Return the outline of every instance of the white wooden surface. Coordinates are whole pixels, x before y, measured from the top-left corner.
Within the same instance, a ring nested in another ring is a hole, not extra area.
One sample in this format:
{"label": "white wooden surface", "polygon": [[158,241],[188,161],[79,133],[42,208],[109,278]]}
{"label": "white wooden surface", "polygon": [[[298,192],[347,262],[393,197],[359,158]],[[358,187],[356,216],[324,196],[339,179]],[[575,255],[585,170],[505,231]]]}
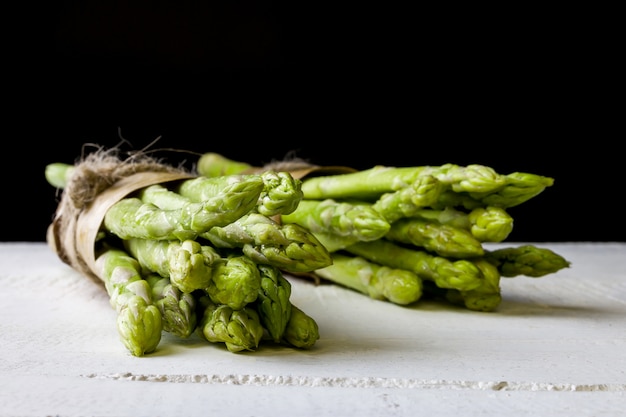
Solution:
{"label": "white wooden surface", "polygon": [[129,355],[117,337],[114,313],[104,289],[60,262],[44,243],[0,243],[0,416],[17,416],[291,416],[420,416],[626,416],[626,243],[581,243],[537,244],[551,249],[571,260],[573,267],[542,278],[516,277],[502,280],[503,302],[497,311],[490,313],[475,312],[427,300],[410,307],[399,307],[332,285],[319,286],[292,277],[292,301],[317,320],[322,337],[309,352],[266,345],[255,352],[234,354],[195,335],[185,341],[165,333],[157,352],[140,358]]}

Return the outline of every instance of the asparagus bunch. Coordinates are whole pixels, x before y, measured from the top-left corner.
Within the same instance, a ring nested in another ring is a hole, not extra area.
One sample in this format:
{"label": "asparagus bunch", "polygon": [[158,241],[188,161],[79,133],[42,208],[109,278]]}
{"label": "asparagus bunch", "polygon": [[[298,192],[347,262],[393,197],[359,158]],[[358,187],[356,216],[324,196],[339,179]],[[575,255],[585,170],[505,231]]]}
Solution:
{"label": "asparagus bunch", "polygon": [[[132,355],[141,356],[155,351],[164,331],[185,339],[195,333],[210,342],[223,343],[230,352],[253,351],[264,341],[296,348],[311,348],[320,336],[315,320],[290,303],[291,287],[282,271],[306,273],[332,264],[331,255],[311,231],[294,223],[280,223],[277,216],[294,212],[302,200],[301,181],[287,172],[265,171],[257,174],[236,173],[211,177],[197,176],[144,186],[129,192],[105,208],[94,248],[98,255],[93,273],[105,283],[112,305],[118,313],[118,329],[123,342]],[[46,178],[50,184],[64,191],[79,168],[74,165],[55,163],[46,167]]]}
{"label": "asparagus bunch", "polygon": [[[333,264],[315,270],[316,276],[376,298],[402,305],[411,305],[424,296],[433,295],[475,311],[495,311],[501,302],[500,281],[502,277],[528,276],[537,277],[555,273],[571,264],[562,257],[547,249],[527,245],[487,251],[484,242],[504,242],[513,229],[513,219],[507,210],[537,196],[554,183],[553,178],[522,172],[502,174],[487,166],[475,164],[466,166],[446,164],[439,166],[393,167],[375,166],[367,170],[306,176],[302,178],[302,200],[293,212],[280,214],[281,222],[297,224],[309,230],[331,253]],[[244,172],[260,172],[273,166],[257,167],[213,153],[206,153],[199,160],[198,173],[207,177]]]}

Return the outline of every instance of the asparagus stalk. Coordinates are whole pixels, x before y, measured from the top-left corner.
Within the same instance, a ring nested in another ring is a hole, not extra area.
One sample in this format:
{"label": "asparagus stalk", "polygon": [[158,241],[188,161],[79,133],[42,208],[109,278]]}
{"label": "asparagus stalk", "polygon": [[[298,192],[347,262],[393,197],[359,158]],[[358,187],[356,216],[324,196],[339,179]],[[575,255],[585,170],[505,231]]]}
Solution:
{"label": "asparagus stalk", "polygon": [[302,200],[296,210],[290,214],[283,214],[280,219],[284,223],[296,223],[314,233],[322,232],[337,235],[343,237],[354,237],[360,241],[368,241],[381,238],[388,232],[390,225],[386,219],[369,205],[341,202],[331,199],[324,200]]}
{"label": "asparagus stalk", "polygon": [[466,259],[452,260],[446,257],[434,255],[422,250],[404,247],[385,239],[381,239],[370,242],[359,242],[347,247],[347,251],[376,263],[393,268],[404,269],[416,273],[421,279],[435,282],[438,287],[448,289],[469,290],[480,286],[483,279],[482,274],[475,264]]}
{"label": "asparagus stalk", "polygon": [[315,319],[306,313],[301,309],[292,303],[291,306],[291,313],[283,335],[283,341],[287,344],[300,349],[309,349],[313,347],[316,342],[320,338],[319,327]]}
{"label": "asparagus stalk", "polygon": [[554,182],[553,178],[543,176],[529,173],[515,172],[505,176],[506,183],[505,186],[493,193],[470,193],[471,197],[480,200],[485,206],[497,206],[507,208],[516,206],[536,196],[545,190],[545,188],[552,186]]}
{"label": "asparagus stalk", "polygon": [[522,275],[535,278],[558,272],[560,270],[568,267],[572,264],[560,255],[547,248],[540,248],[533,245],[521,245],[523,246],[505,248],[487,251],[485,255],[485,259],[497,267],[502,277],[514,277]]}
{"label": "asparagus stalk", "polygon": [[143,203],[152,204],[162,210],[178,210],[187,207],[191,204],[205,204],[213,199],[206,200],[204,203],[194,203],[189,199],[173,191],[161,184],[154,184],[141,189],[137,192],[137,196]]}
{"label": "asparagus stalk", "polygon": [[253,182],[253,186],[246,182],[238,182],[226,186],[215,195],[201,202],[194,202],[189,198],[182,195],[159,184],[152,185],[139,190],[137,197],[146,204],[152,204],[162,210],[181,213],[181,222],[185,223],[185,219],[189,219],[190,229],[199,233],[205,232],[213,227],[226,225],[236,220],[255,208],[259,193],[258,187]]}
{"label": "asparagus stalk", "polygon": [[477,164],[472,164],[465,167],[453,164],[446,164],[438,167],[424,167],[424,174],[429,174],[434,176],[440,181],[448,185],[454,192],[483,193],[488,193],[499,189],[504,185],[506,181],[503,177],[490,167]]}
{"label": "asparagus stalk", "polygon": [[451,207],[446,207],[440,210],[429,208],[425,208],[415,211],[411,217],[437,222],[441,224],[448,225],[455,228],[469,230],[476,239],[481,242],[501,242],[507,238],[513,228],[513,219],[503,208],[491,206],[475,208],[468,213]]}
{"label": "asparagus stalk", "polygon": [[387,239],[397,242],[406,243],[421,247],[428,251],[433,252],[441,256],[453,258],[469,258],[483,255],[484,251],[481,244],[469,231],[433,221],[424,220],[416,218],[404,218],[392,223],[391,227],[386,236]]}
{"label": "asparagus stalk", "polygon": [[248,190],[253,189],[256,194],[252,207],[246,206],[245,214],[253,208],[260,213],[271,216],[285,212],[289,213],[295,209],[303,196],[301,189],[301,180],[294,178],[289,172],[277,172],[269,170],[258,174],[232,174],[227,176],[213,177],[206,177],[202,176],[181,182],[173,191],[196,202],[200,202],[215,198],[229,198],[236,193],[238,189]]}
{"label": "asparagus stalk", "polygon": [[45,171],[45,177],[48,183],[55,187],[60,189],[64,189],[72,176],[75,169],[73,165],[62,163],[51,163],[46,166]]}
{"label": "asparagus stalk", "polygon": [[[244,214],[239,201],[235,206],[239,209],[235,211],[228,205],[224,205],[222,199],[215,199],[206,203],[189,203],[178,209],[163,210],[153,203],[144,203],[140,198],[128,197],[122,199],[115,203],[107,210],[104,220],[104,226],[106,230],[122,239],[137,238],[155,240],[184,240],[195,239],[200,234],[215,226],[219,226],[227,224]],[[221,207],[216,207],[216,203]]]}
{"label": "asparagus stalk", "polygon": [[399,167],[376,166],[369,169],[345,174],[311,177],[303,181],[302,190],[305,199],[357,199],[374,202],[384,194],[394,192],[410,186],[421,176],[429,174],[445,185],[446,190],[442,191],[438,202],[431,207],[442,209],[448,206],[472,209],[483,206],[495,206],[506,208],[518,205],[534,197],[553,184],[553,178],[533,174],[516,172],[506,175],[497,174],[492,168],[481,165],[469,165],[465,167],[452,164],[446,164],[441,166]]}
{"label": "asparagus stalk", "polygon": [[256,208],[258,212],[269,217],[281,214],[289,214],[296,210],[303,197],[301,189],[301,180],[294,178],[289,172],[279,172],[268,170],[258,174],[263,179],[264,187],[259,197]]}
{"label": "asparagus stalk", "polygon": [[245,162],[230,159],[218,153],[210,152],[202,154],[198,160],[196,169],[199,174],[206,177],[215,177],[242,173],[253,168],[253,166]]}
{"label": "asparagus stalk", "polygon": [[139,238],[143,239],[164,240],[174,239],[178,240],[195,239],[199,233],[192,229],[193,216],[185,217],[186,212],[179,210],[162,210],[153,204],[143,203],[139,198],[129,197],[120,200],[111,206],[106,212],[103,225],[108,231],[122,239]]}
{"label": "asparagus stalk", "polygon": [[402,305],[406,305],[416,302],[422,296],[422,280],[413,272],[408,270],[388,267],[367,260],[359,256],[350,256],[339,253],[332,253],[333,264],[327,267],[316,270],[315,273],[319,276],[333,282],[355,290],[377,300],[383,300]]}
{"label": "asparagus stalk", "polygon": [[500,305],[502,298],[500,288],[500,279],[501,275],[496,267],[485,259],[477,259],[473,261],[480,270],[484,278],[480,286],[476,288],[467,291],[449,290],[446,295],[447,300],[454,304],[462,305],[471,310],[486,312],[494,311]]}
{"label": "asparagus stalk", "polygon": [[260,273],[255,262],[244,255],[232,255],[227,257],[225,262],[219,262],[212,272],[212,278],[207,284],[204,289],[214,303],[226,305],[234,310],[240,310],[257,299],[259,291],[261,287],[261,278]]}
{"label": "asparagus stalk", "polygon": [[522,275],[533,277],[540,277],[557,271],[570,265],[564,258],[548,249],[536,247],[532,245],[524,245],[519,247],[505,248],[488,252],[484,258],[474,259],[474,264],[483,272],[484,280],[481,286],[467,291],[449,291],[446,296],[450,302],[463,305],[468,309],[487,312],[496,310],[502,299],[500,291],[500,280],[502,276],[511,277]]}
{"label": "asparagus stalk", "polygon": [[330,199],[352,199],[370,201],[376,200],[383,194],[392,192],[406,187],[413,183],[420,172],[412,168],[401,168],[382,166],[376,166],[366,170],[357,171],[352,173],[311,177],[303,181],[302,190],[305,199],[319,200]]}
{"label": "asparagus stalk", "polygon": [[96,272],[103,281],[112,305],[117,313],[117,328],[122,342],[131,354],[135,356],[141,356],[155,351],[160,341],[163,328],[161,313],[153,303],[150,286],[142,277],[140,265],[135,259],[122,250],[107,247],[97,258],[95,262]]}
{"label": "asparagus stalk", "polygon": [[256,309],[259,314],[262,325],[267,330],[269,338],[276,343],[280,343],[291,315],[292,308],[290,299],[291,293],[291,284],[283,275],[279,268],[269,265],[263,265],[259,264],[258,268],[260,272],[261,280],[261,284],[256,302]]}
{"label": "asparagus stalk", "polygon": [[285,246],[292,243],[285,235],[281,224],[270,218],[256,212],[252,212],[245,215],[228,225],[221,227],[215,227],[200,236],[209,241],[217,248],[241,248],[246,244],[250,244],[259,246],[266,245],[276,245]]}
{"label": "asparagus stalk", "polygon": [[330,264],[332,260],[328,251],[315,237],[312,233],[296,224],[286,224],[282,226],[282,231],[290,243],[284,246],[280,245],[262,245],[244,244],[242,249],[245,254],[259,264],[273,265],[287,272],[301,273],[302,272],[310,272]]}
{"label": "asparagus stalk", "polygon": [[503,176],[495,172],[492,168],[481,165],[470,165],[465,167],[452,164],[446,164],[440,166],[398,167],[376,166],[370,169],[344,174],[308,178],[303,183],[302,189],[305,199],[324,199],[328,198],[341,199],[377,199],[380,195],[402,189],[415,182],[418,177],[424,175],[429,175],[435,178],[455,192],[479,192],[483,193],[492,192],[501,188],[506,182]]}
{"label": "asparagus stalk", "polygon": [[282,225],[271,219],[258,213],[249,213],[236,221],[224,227],[215,227],[200,236],[211,242],[217,248],[241,248],[245,254],[258,263],[276,266],[285,271],[298,272],[309,272],[332,263],[330,256],[327,250],[310,231],[299,225],[290,223]]}
{"label": "asparagus stalk", "polygon": [[152,297],[154,304],[160,311],[164,330],[182,338],[188,338],[193,332],[197,326],[196,303],[193,294],[181,292],[178,288],[171,284],[170,279],[166,277],[162,277],[156,274],[151,274],[145,278],[151,288]]}
{"label": "asparagus stalk", "polygon": [[447,207],[462,207],[469,210],[486,206],[494,206],[504,208],[508,208],[513,207],[525,202],[543,192],[547,187],[552,186],[554,182],[553,178],[527,173],[521,173],[517,172],[504,176],[506,183],[502,188],[493,192],[483,193],[456,193],[448,190],[441,193],[439,200],[433,207],[440,209]]}
{"label": "asparagus stalk", "polygon": [[513,219],[504,208],[493,206],[487,206],[472,210],[468,215],[468,219],[470,224],[470,231],[475,238],[481,242],[500,242],[505,240],[513,230]]}
{"label": "asparagus stalk", "polygon": [[163,277],[169,277],[171,284],[183,292],[190,293],[196,290],[207,288],[212,278],[214,269],[223,262],[221,255],[213,248],[193,240],[187,240],[183,242],[141,239],[128,239],[123,242],[126,249],[139,263],[143,269],[157,274]]}
{"label": "asparagus stalk", "polygon": [[245,196],[250,198],[249,205],[246,205],[245,213],[250,208],[255,207],[262,192],[265,186],[263,178],[259,175],[230,175],[218,177],[198,177],[182,181],[173,188],[173,191],[195,202],[202,202],[216,198],[231,198],[238,193],[243,192]]}
{"label": "asparagus stalk", "polygon": [[444,184],[431,175],[417,176],[415,181],[405,187],[393,192],[384,193],[373,203],[372,208],[381,214],[390,223],[404,217],[411,217],[422,208],[434,205],[438,200],[439,196],[444,189]]}
{"label": "asparagus stalk", "polygon": [[198,329],[200,335],[210,342],[217,343],[224,343],[227,349],[231,352],[235,353],[243,351],[252,351],[257,349],[263,336],[264,332],[258,313],[251,306],[247,306],[239,310],[235,310],[228,306],[214,303],[207,298],[200,298],[201,311]]}

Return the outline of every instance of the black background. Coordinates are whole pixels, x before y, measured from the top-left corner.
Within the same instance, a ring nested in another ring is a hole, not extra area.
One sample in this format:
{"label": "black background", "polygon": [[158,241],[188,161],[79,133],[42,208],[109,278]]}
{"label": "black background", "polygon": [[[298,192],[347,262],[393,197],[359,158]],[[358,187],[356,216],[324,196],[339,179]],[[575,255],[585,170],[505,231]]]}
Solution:
{"label": "black background", "polygon": [[619,109],[612,102],[616,55],[607,50],[611,27],[591,27],[586,11],[519,9],[428,9],[316,3],[253,1],[56,2],[40,23],[30,22],[35,31],[11,51],[16,54],[4,68],[12,71],[5,79],[4,200],[2,241],[42,241],[56,207],[57,193],[43,178],[48,162],[76,162],[86,142],[112,148],[124,140],[124,150],[149,149],[169,163],[192,165],[200,153],[212,151],[257,165],[294,155],[320,165],[347,165],[361,170],[376,165],[403,166],[477,163],[490,166],[500,173],[523,171],[553,177],[556,183],[534,199],[510,210],[516,221],[511,241],[625,241],[621,177],[623,128],[615,129]]}

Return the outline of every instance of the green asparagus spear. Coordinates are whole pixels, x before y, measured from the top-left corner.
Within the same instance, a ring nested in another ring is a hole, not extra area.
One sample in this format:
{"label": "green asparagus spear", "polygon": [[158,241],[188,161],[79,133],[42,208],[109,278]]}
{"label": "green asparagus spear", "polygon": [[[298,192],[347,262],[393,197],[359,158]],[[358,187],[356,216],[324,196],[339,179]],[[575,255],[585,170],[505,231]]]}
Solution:
{"label": "green asparagus spear", "polygon": [[260,272],[261,280],[261,285],[255,306],[263,326],[268,332],[269,338],[278,344],[282,339],[285,329],[290,318],[292,309],[290,300],[291,292],[291,284],[283,275],[279,268],[269,265],[263,265],[259,264],[258,268]]}
{"label": "green asparagus spear", "polygon": [[211,242],[217,248],[242,248],[243,252],[257,263],[277,266],[282,270],[294,272],[309,272],[331,263],[330,255],[326,249],[315,237],[312,233],[303,227],[296,224],[287,223],[282,225],[271,219],[258,213],[249,213],[236,221],[224,227],[216,227],[200,236]]}
{"label": "green asparagus spear", "polygon": [[402,168],[382,166],[376,166],[369,169],[350,173],[311,177],[304,180],[302,184],[302,191],[305,199],[317,200],[332,199],[351,199],[369,201],[376,201],[382,194],[392,192],[406,187],[413,183],[420,171],[412,168]]}
{"label": "green asparagus spear", "polygon": [[246,190],[252,189],[257,193],[252,207],[246,206],[246,214],[252,208],[265,215],[271,216],[285,212],[289,213],[295,209],[303,196],[301,189],[301,181],[287,172],[264,171],[258,174],[234,174],[218,177],[199,177],[183,181],[173,190],[195,202],[199,202],[214,198],[225,199],[226,203],[239,189]]}
{"label": "green asparagus spear", "polygon": [[486,312],[494,311],[500,305],[502,298],[500,288],[500,274],[496,267],[485,259],[477,259],[472,261],[480,270],[484,278],[480,286],[471,290],[464,291],[452,290],[448,290],[446,297],[451,303],[456,304],[463,305],[470,310]]}
{"label": "green asparagus spear", "polygon": [[500,188],[504,185],[505,181],[503,177],[491,168],[483,165],[474,164],[466,166],[461,166],[449,163],[439,166],[429,166],[417,167],[420,171],[420,175],[432,175],[455,192],[491,192]]}
{"label": "green asparagus spear", "polygon": [[261,278],[260,273],[255,262],[246,256],[242,255],[232,255],[227,257],[225,262],[220,262],[213,271],[212,278],[208,283],[204,289],[214,303],[226,305],[234,310],[240,310],[257,299],[259,291],[261,287]]}
{"label": "green asparagus spear", "polygon": [[517,247],[512,247],[493,250],[488,250],[485,255],[485,259],[497,267],[502,277],[513,277],[521,275],[529,277],[541,277],[550,274],[555,273],[564,268],[568,268],[572,264],[560,255],[547,248],[540,248],[533,245],[524,245]]}
{"label": "green asparagus spear", "polygon": [[451,207],[446,207],[440,210],[429,208],[425,208],[415,211],[411,217],[434,221],[460,229],[464,229],[469,230],[476,239],[481,242],[501,242],[507,238],[513,228],[513,218],[507,213],[505,209],[498,207],[489,206],[476,208],[468,213]]}
{"label": "green asparagus spear", "polygon": [[203,154],[198,160],[196,169],[199,174],[206,177],[215,177],[236,174],[238,174],[253,168],[250,164],[240,161],[230,159],[218,153],[208,152]]}
{"label": "green asparagus spear", "polygon": [[517,172],[503,176],[506,181],[504,186],[498,190],[492,192],[478,193],[458,193],[448,190],[441,193],[439,200],[432,208],[442,209],[446,207],[462,207],[469,210],[486,206],[492,206],[504,208],[508,208],[513,207],[525,202],[543,192],[547,187],[552,186],[554,182],[553,178],[527,173],[521,173]]}
{"label": "green asparagus spear", "polygon": [[513,219],[503,208],[494,206],[487,206],[472,210],[468,215],[468,220],[471,225],[470,230],[473,236],[480,242],[500,242],[506,239],[513,229]]}
{"label": "green asparagus spear", "polygon": [[161,184],[154,184],[141,189],[137,192],[137,196],[143,203],[151,204],[163,210],[174,210],[181,209],[190,205],[190,204],[201,205],[213,199],[206,200],[204,203],[194,203],[188,198],[183,196]]}
{"label": "green asparagus spear", "polygon": [[207,288],[212,278],[214,269],[219,265],[224,262],[220,254],[213,248],[193,240],[187,240],[183,242],[141,239],[128,239],[123,242],[126,249],[139,263],[145,270],[156,273],[163,277],[169,277],[171,284],[183,292],[190,293],[195,290]]}
{"label": "green asparagus spear", "polygon": [[[209,178],[217,178],[221,176],[229,176],[242,179],[251,178],[260,178],[263,182],[263,189],[258,199],[256,208],[258,212],[270,217],[283,213],[290,213],[295,210],[302,198],[301,181],[293,176],[288,172],[280,172],[270,169],[253,174],[243,174],[243,172],[254,167],[244,162],[236,161],[215,153],[210,152],[202,155],[198,161],[197,171],[201,176]],[[201,183],[212,183],[209,181],[197,181]]]}
{"label": "green asparagus spear", "polygon": [[216,304],[206,298],[201,298],[200,303],[202,307],[198,328],[200,335],[210,342],[217,343],[225,343],[226,347],[230,352],[237,353],[245,350],[249,351],[253,351],[257,349],[263,336],[264,332],[258,313],[251,306],[247,306],[239,310],[235,310],[226,305]]}
{"label": "green asparagus spear", "polygon": [[314,233],[322,232],[342,236],[352,236],[361,241],[368,241],[381,238],[387,233],[390,227],[389,222],[379,213],[369,205],[341,202],[331,199],[324,200],[302,200],[296,210],[290,214],[284,214],[280,217],[283,223],[296,223]]}
{"label": "green asparagus spear", "polygon": [[401,305],[407,305],[419,300],[422,294],[422,281],[415,273],[409,270],[387,267],[365,259],[359,256],[350,256],[339,253],[332,253],[333,265],[314,271],[317,275],[328,280],[342,285],[367,295],[374,299],[388,301]]}
{"label": "green asparagus spear", "polygon": [[273,265],[287,272],[301,273],[302,272],[310,272],[322,267],[329,265],[332,261],[329,253],[326,249],[315,237],[312,233],[296,224],[286,224],[282,226],[282,230],[285,236],[291,243],[284,246],[280,245],[260,245],[245,244],[242,249],[244,254],[260,264],[264,264]]}
{"label": "green asparagus spear", "polygon": [[144,298],[137,296],[133,296],[124,301],[126,308],[119,311],[116,322],[122,341],[128,350],[135,356],[141,356],[155,351],[160,341],[162,329],[162,321],[160,313],[156,307],[147,303]]}
{"label": "green asparagus spear", "polygon": [[390,223],[404,217],[411,217],[420,209],[434,205],[438,200],[439,196],[444,189],[444,184],[431,175],[418,176],[414,182],[399,190],[382,194],[373,204],[371,207],[381,214]]}
{"label": "green asparagus spear", "polygon": [[237,209],[242,203],[233,197],[242,192],[246,198],[242,198],[246,203],[244,213],[246,213],[257,205],[260,196],[264,189],[265,185],[263,178],[259,175],[227,175],[229,176],[211,177],[198,177],[182,181],[171,190],[195,202],[201,202],[217,198],[225,199],[224,203],[228,204],[232,201],[231,209]]}
{"label": "green asparagus spear", "polygon": [[439,166],[398,167],[376,166],[369,169],[346,174],[312,177],[303,181],[302,189],[305,199],[324,199],[328,198],[341,199],[377,199],[383,194],[399,190],[406,187],[415,182],[420,175],[431,175],[455,192],[492,192],[499,189],[505,185],[506,181],[503,176],[496,173],[492,168],[480,165],[470,165],[466,167],[450,164]]}
{"label": "green asparagus spear", "polygon": [[160,341],[163,328],[161,314],[157,307],[153,303],[150,286],[142,277],[140,264],[125,252],[114,248],[107,248],[97,258],[95,262],[98,276],[102,279],[110,298],[110,302],[117,312],[117,327],[121,340],[130,353],[135,356],[141,356],[155,351]]}
{"label": "green asparagus spear", "polygon": [[182,292],[176,287],[172,285],[169,278],[160,276],[156,274],[151,274],[145,278],[152,290],[152,297],[154,301],[154,305],[158,308],[161,314],[163,326],[163,330],[183,338],[189,337],[195,329],[197,323],[196,306],[195,298],[192,294]]}
{"label": "green asparagus spear", "polygon": [[291,346],[302,349],[311,349],[320,337],[319,327],[315,319],[308,315],[301,309],[292,303],[291,306],[291,314],[283,335],[283,341]]}
{"label": "green asparagus spear", "polygon": [[57,188],[61,189],[65,188],[74,171],[75,167],[73,165],[62,163],[51,163],[46,166],[45,171],[45,177],[48,183]]}
{"label": "green asparagus spear", "polygon": [[464,290],[469,290],[480,286],[483,279],[482,274],[475,264],[466,259],[452,260],[446,257],[437,256],[415,248],[408,248],[384,239],[380,239],[372,242],[359,242],[347,247],[346,251],[385,266],[411,271],[424,280],[433,281],[441,288]]}
{"label": "green asparagus spear", "polygon": [[264,188],[259,197],[256,209],[258,212],[269,217],[281,214],[288,214],[293,212],[298,206],[303,197],[301,189],[301,180],[294,178],[289,172],[278,172],[269,170],[259,173],[264,183]]}
{"label": "green asparagus spear", "polygon": [[480,200],[485,205],[507,208],[516,206],[536,196],[545,190],[545,188],[552,186],[554,182],[553,178],[543,176],[529,173],[515,172],[505,176],[506,183],[505,186],[493,193],[470,193],[470,197]]}
{"label": "green asparagus spear", "polygon": [[440,181],[449,185],[454,192],[481,192],[483,193],[492,192],[499,189],[505,184],[506,180],[492,168],[483,165],[473,164],[466,166],[461,166],[453,164],[447,164],[437,167],[425,167],[423,174],[427,174],[435,176]]}
{"label": "green asparagus spear", "polygon": [[163,210],[181,214],[180,222],[190,224],[188,228],[199,233],[205,232],[212,227],[226,225],[236,220],[256,207],[259,194],[258,187],[250,187],[248,183],[238,182],[223,188],[220,193],[201,202],[194,202],[189,198],[182,195],[159,184],[151,185],[140,190],[137,196],[142,202],[153,205]]}
{"label": "green asparagus spear", "polygon": [[172,239],[183,240],[196,238],[199,232],[192,230],[192,216],[186,217],[187,213],[181,210],[163,210],[152,204],[142,202],[139,198],[129,197],[120,200],[111,206],[106,212],[103,225],[108,231],[122,239],[136,238],[158,240],[168,240]]}
{"label": "green asparagus spear", "polygon": [[469,258],[483,255],[484,251],[481,244],[469,231],[433,221],[419,219],[417,218],[404,218],[398,220],[392,224],[390,229],[386,236],[387,239],[397,242],[414,245],[435,253],[441,256],[453,258]]}
{"label": "green asparagus spear", "polygon": [[200,236],[208,240],[217,248],[242,248],[245,244],[249,244],[258,246],[267,245],[276,245],[285,246],[293,243],[285,236],[282,225],[271,218],[255,212],[252,212],[245,215],[228,225],[221,227],[215,227]]}

